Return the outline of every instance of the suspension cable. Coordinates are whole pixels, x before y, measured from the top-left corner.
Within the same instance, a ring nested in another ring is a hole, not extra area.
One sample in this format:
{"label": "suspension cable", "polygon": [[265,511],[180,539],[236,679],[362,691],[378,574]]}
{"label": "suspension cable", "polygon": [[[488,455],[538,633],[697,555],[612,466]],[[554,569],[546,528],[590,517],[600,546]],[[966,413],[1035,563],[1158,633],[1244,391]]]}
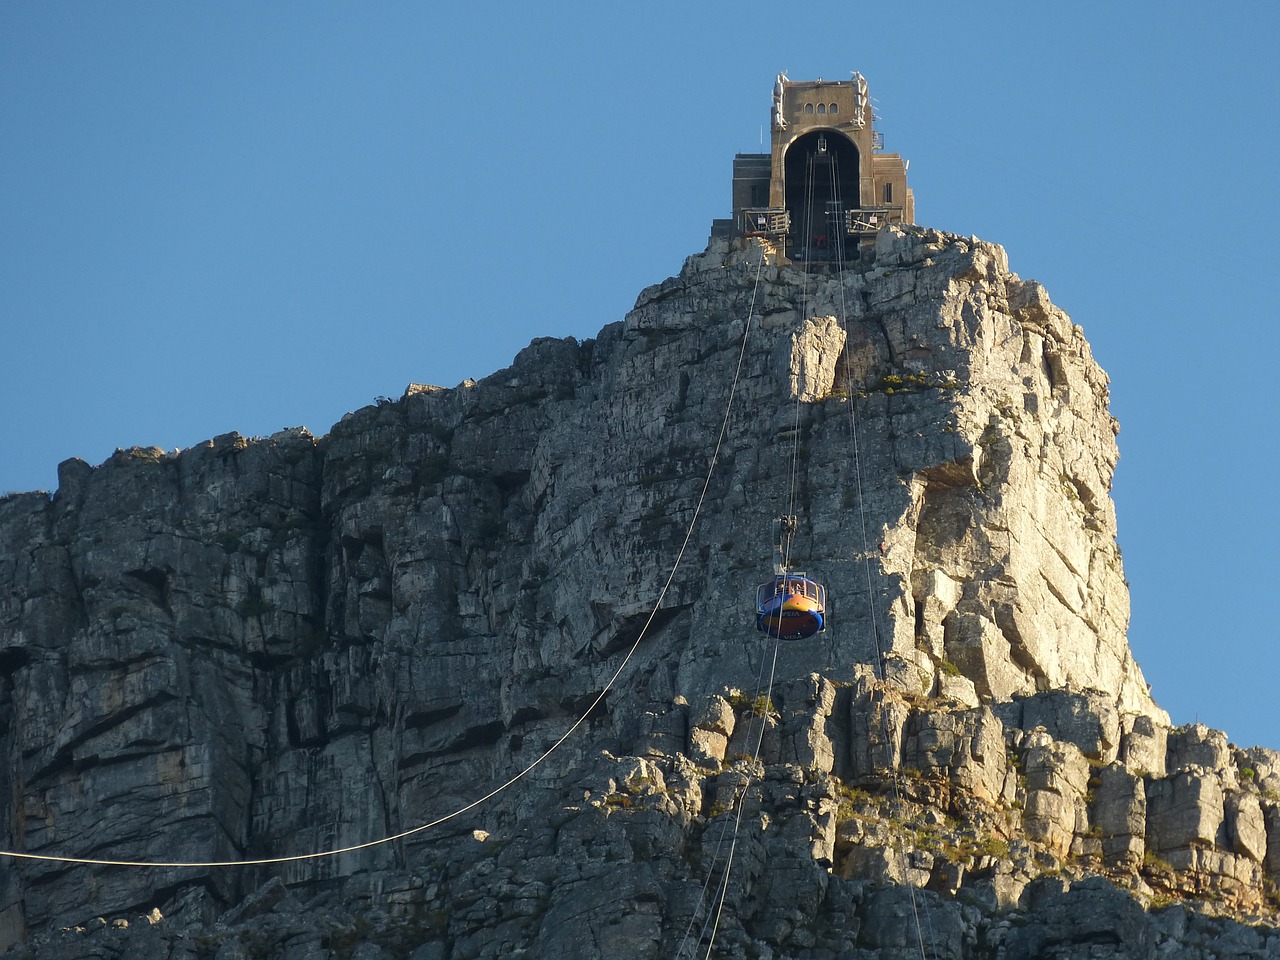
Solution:
{"label": "suspension cable", "polygon": [[[699,944],[707,937],[706,957],[709,958],[717,936],[727,897],[745,805],[753,780],[752,771],[759,762],[776,673],[781,629],[772,635],[774,640],[768,680],[764,681],[765,658],[761,659],[752,705],[759,713],[760,727],[750,754],[752,763],[746,770],[743,784],[735,790],[733,830],[723,872],[717,886],[718,894],[715,898],[716,909],[707,913],[694,944],[694,952]],[[682,939],[675,954],[677,960],[682,956],[707,895],[724,840],[728,834],[728,821],[725,821],[707,870],[707,875]],[[790,537],[786,536],[783,541],[784,567],[789,564]],[[754,315],[755,294],[753,293],[751,310]]]}
{"label": "suspension cable", "polygon": [[[746,802],[753,781],[752,772],[759,761],[770,708],[780,646],[781,620],[774,637],[768,682],[763,684],[758,676],[754,703],[759,713],[760,725],[743,784],[735,793],[733,836],[718,889],[716,909],[706,917],[697,942],[701,942],[710,927],[705,958],[710,958],[725,907]],[[805,254],[806,267],[803,275],[801,299],[801,320],[807,319],[809,268],[812,252],[808,245],[813,235],[813,214],[815,193],[814,154],[806,156],[806,176],[803,194],[804,211],[801,221],[802,236],[806,239]],[[787,518],[796,514],[801,402],[800,392],[796,389],[788,483]],[[781,560],[783,573],[790,569],[793,531],[784,525],[779,532]],[[703,897],[713,874],[720,844],[717,843],[717,856],[712,861],[703,890]],[[690,931],[701,905],[701,897],[688,926]],[[682,941],[676,955],[677,959],[682,955],[685,941]]]}
{"label": "suspension cable", "polygon": [[507,790],[525,777],[557,751],[586,721],[602,702],[629,664],[655,619],[681,565],[707,497],[711,482],[726,436],[744,363],[748,339],[765,256],[762,246],[750,307],[720,429],[694,511],[670,571],[644,624],[619,665],[601,690],[572,725],[540,755],[512,777],[478,798],[449,813],[409,829],[377,839],[331,849],[300,854],[272,857],[200,861],[153,861],[79,857],[0,850],[0,856],[24,860],[84,865],[141,868],[211,868],[270,865],[333,857],[391,843],[424,832],[473,810]]}
{"label": "suspension cable", "polygon": [[[858,505],[858,516],[868,609],[875,654],[873,668],[878,680],[883,683],[886,679],[884,656],[873,587],[865,502],[862,477],[855,390],[847,386],[854,483]],[[837,254],[837,268],[841,315],[840,320],[845,333],[843,355],[846,379],[850,377],[851,363],[843,254],[844,226],[841,222],[837,231],[840,238]],[[905,848],[901,835],[897,835],[895,846],[913,917],[917,944],[921,960],[925,960],[925,943],[916,891],[908,878]],[[900,771],[894,767],[890,779],[893,803],[901,807]],[[840,200],[837,165],[832,163],[833,192],[836,200]],[[882,733],[887,744],[890,738],[887,711],[881,711]],[[925,904],[926,920],[930,929],[930,942],[934,942],[932,923]],[[843,216],[843,204],[839,209]]]}
{"label": "suspension cable", "polygon": [[768,713],[772,703],[772,693],[781,638],[775,634],[769,679],[766,685],[763,701],[757,696],[760,724],[755,746],[752,753],[752,764],[746,772],[745,780],[738,795],[733,838],[725,866],[715,918],[704,960],[710,960],[711,955],[728,891],[734,857],[746,803],[752,785],[755,766],[759,764],[764,735],[768,722]]}
{"label": "suspension cable", "polygon": [[[768,680],[762,683],[765,659],[761,660],[761,673],[757,677],[755,696],[752,703],[760,721],[754,744],[750,753],[751,764],[746,768],[742,785],[735,790],[733,833],[722,876],[718,885],[718,895],[714,913],[709,912],[699,933],[698,944],[711,928],[705,958],[709,960],[715,941],[725,906],[746,802],[754,780],[753,771],[760,762],[764,735],[768,722],[780,646],[780,631],[772,635],[774,640]],[[727,820],[708,870],[707,879],[685,935],[676,953],[677,960],[681,955],[713,874],[720,847],[728,830]]]}
{"label": "suspension cable", "polygon": [[[802,220],[806,265],[802,286],[801,305],[801,322],[807,319],[808,299],[809,262],[812,258],[811,244],[813,235],[813,203],[815,194],[814,155],[810,153],[806,158],[806,179],[804,193],[804,211]],[[800,418],[801,410],[800,393],[796,389],[793,407],[792,440],[789,462],[789,478],[787,516],[795,516],[798,491]],[[789,567],[789,557],[791,541],[788,537],[783,566]]]}

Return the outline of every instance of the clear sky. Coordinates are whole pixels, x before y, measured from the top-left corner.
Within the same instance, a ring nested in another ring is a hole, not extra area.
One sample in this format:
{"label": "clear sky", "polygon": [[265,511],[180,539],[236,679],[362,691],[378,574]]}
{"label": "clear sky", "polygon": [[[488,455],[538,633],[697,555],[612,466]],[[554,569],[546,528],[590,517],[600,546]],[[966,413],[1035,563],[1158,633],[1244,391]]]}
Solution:
{"label": "clear sky", "polygon": [[1179,723],[1200,719],[1242,744],[1280,748],[1277,558],[1277,305],[1280,5],[1170,2],[764,4],[715,0],[640,3],[174,2],[3,0],[0,24],[0,492],[55,487],[57,462],[76,455],[96,465],[121,446],[185,447],[229,430],[257,436],[300,423],[321,434],[345,413],[419,381],[449,386],[502,368],[534,336],[592,336],[705,244],[711,218],[728,215],[732,154],[761,149],[774,74],[785,68],[793,79],[867,77],[888,147],[908,157],[920,223],[1004,244],[1015,272],[1038,280],[1085,331],[1110,378],[1122,457],[1114,491],[1133,608],[1131,643],[1157,698]]}

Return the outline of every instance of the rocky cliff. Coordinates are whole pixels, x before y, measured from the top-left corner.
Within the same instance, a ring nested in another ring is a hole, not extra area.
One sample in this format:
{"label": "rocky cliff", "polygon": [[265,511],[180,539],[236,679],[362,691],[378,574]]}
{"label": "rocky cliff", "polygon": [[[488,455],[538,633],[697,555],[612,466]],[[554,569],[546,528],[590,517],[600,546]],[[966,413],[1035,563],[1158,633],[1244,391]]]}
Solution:
{"label": "rocky cliff", "polygon": [[[1280,956],[1274,883],[1280,876],[1280,756],[1199,726],[1171,729],[1127,649],[1127,598],[1108,487],[1117,456],[1106,382],[1080,330],[990,244],[914,228],[882,231],[874,251],[843,275],[812,275],[717,241],[592,341],[536,340],[503,372],[450,389],[412,385],[401,399],[351,413],[321,439],[299,428],[251,441],[231,434],[177,454],[134,447],[98,467],[65,462],[57,491],[0,500],[0,732],[9,763],[0,820],[6,849],[95,859],[198,862],[280,857],[358,845],[446,817],[521,774],[492,798],[423,832],[336,856],[251,867],[118,867],[4,859],[0,869],[0,941],[14,956],[303,957],[662,957],[703,955],[715,927],[713,956],[763,958],[1126,956]],[[800,520],[793,560],[829,588],[831,628],[811,640],[776,646],[753,629],[754,585],[770,572],[773,518],[794,509]]]}

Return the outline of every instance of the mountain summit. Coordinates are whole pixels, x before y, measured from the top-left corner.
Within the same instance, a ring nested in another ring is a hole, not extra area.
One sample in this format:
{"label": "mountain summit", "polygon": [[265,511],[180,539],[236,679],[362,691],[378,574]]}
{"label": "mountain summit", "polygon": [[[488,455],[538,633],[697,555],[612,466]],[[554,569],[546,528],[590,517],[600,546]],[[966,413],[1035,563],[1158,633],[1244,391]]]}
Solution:
{"label": "mountain summit", "polygon": [[[1082,334],[1035,283],[1012,275],[1000,247],[913,226],[889,226],[845,265],[783,264],[758,241],[717,239],[591,341],[536,339],[507,370],[450,389],[424,386],[348,415],[321,439],[297,428],[255,440],[230,434],[180,453],[127,449],[100,466],[64,462],[56,495],[23,494],[0,500],[0,726],[10,768],[1,820],[6,850],[49,856],[186,865],[148,867],[2,859],[0,939],[18,957],[535,957],[899,957],[1280,956],[1274,924],[1280,863],[1280,754],[1237,748],[1204,726],[1171,729],[1125,643],[1128,603],[1109,488],[1117,452],[1106,382]],[[755,586],[770,575],[776,517],[797,517],[789,562],[827,587],[827,629],[807,640],[778,642],[755,630]],[[288,862],[241,866],[203,864],[279,858]]]}

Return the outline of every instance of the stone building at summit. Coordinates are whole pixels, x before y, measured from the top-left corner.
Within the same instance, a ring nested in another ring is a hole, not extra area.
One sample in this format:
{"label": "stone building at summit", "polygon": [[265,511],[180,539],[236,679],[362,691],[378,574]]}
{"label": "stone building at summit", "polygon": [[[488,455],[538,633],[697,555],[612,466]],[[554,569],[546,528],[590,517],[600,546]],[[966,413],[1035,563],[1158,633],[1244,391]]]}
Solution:
{"label": "stone building at summit", "polygon": [[[451,387],[416,384],[346,415],[321,437],[299,426],[254,439],[229,432],[179,451],[124,448],[100,465],[64,460],[57,490],[0,497],[0,960],[498,960],[513,957],[640,960],[1040,960],[1280,960],[1280,750],[1239,746],[1199,723],[1176,727],[1157,703],[1128,645],[1129,595],[1110,487],[1119,454],[1108,380],[1081,328],[994,243],[916,225],[904,160],[879,150],[865,81],[776,83],[770,153],[736,158],[732,214],[707,244],[590,339],[537,337],[502,370]],[[795,516],[792,562],[825,589],[824,630],[804,638],[762,636],[756,586],[767,573],[780,516]],[[580,277],[559,279],[565,303],[582,300]],[[496,260],[488,282],[512,281]]]}
{"label": "stone building at summit", "polygon": [[731,218],[713,221],[712,237],[759,237],[772,242],[787,259],[809,262],[855,258],[863,244],[873,242],[876,232],[887,224],[914,224],[914,196],[906,181],[908,163],[897,153],[883,152],[883,135],[876,131],[867,83],[859,72],[849,81],[792,81],[780,72],[774,84],[771,117],[771,152],[734,156]]}

